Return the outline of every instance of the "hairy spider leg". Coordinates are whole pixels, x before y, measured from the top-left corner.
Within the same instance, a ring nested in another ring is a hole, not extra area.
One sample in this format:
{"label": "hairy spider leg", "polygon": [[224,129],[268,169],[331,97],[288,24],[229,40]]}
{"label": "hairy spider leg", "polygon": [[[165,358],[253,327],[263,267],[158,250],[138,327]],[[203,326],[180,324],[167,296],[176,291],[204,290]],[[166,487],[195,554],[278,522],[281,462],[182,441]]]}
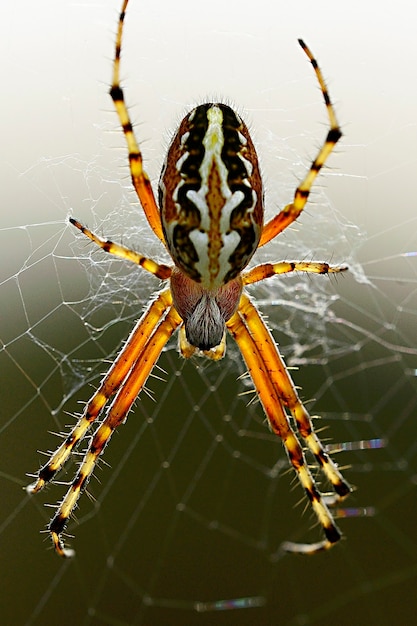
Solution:
{"label": "hairy spider leg", "polygon": [[[283,542],[282,547],[285,551],[303,554],[311,554],[331,548],[342,536],[325,501],[318,490],[305,458],[302,447],[290,424],[284,407],[286,403],[282,396],[282,381],[278,383],[280,372],[273,371],[274,364],[269,363],[265,354],[262,341],[254,340],[252,334],[254,326],[248,315],[248,296],[242,296],[241,305],[238,310],[226,324],[229,331],[237,343],[244,359],[271,428],[274,433],[281,438],[291,463],[295,470],[300,482],[308,497],[325,534],[325,539],[319,542],[311,544],[288,542]],[[264,327],[268,342],[278,353],[271,335],[260,318],[260,322]],[[270,355],[270,347],[267,354]]]}
{"label": "hairy spider leg", "polygon": [[[174,332],[183,321],[174,308],[170,307],[166,312],[164,319],[158,323],[160,318],[155,318],[155,328],[134,363],[130,363],[129,371],[108,409],[104,420],[100,423],[92,437],[83,460],[73,481],[58,508],[48,527],[56,551],[60,556],[71,557],[74,551],[66,548],[62,539],[62,534],[79,498],[80,494],[85,488],[95,468],[97,461],[111,437],[115,429],[124,422],[128,413],[139,394],[143,388],[165,345]],[[126,356],[123,349],[118,358],[119,366],[122,367]],[[99,404],[109,399],[100,394],[98,400]],[[136,336],[140,338],[141,330],[140,325],[136,328]],[[93,396],[89,404],[94,404],[97,396]]]}
{"label": "hairy spider leg", "polygon": [[[314,456],[320,467],[332,485],[338,497],[334,497],[335,502],[348,495],[352,490],[350,486],[345,480],[332,459],[325,451],[313,428],[312,419],[299,397],[298,393],[272,336],[262,319],[260,314],[247,295],[243,294],[240,301],[239,312],[252,335],[256,336],[259,350],[264,362],[268,368],[269,375],[278,391],[281,402],[289,409],[295,421],[299,433]],[[332,502],[331,496],[326,496],[326,503]]]}
{"label": "hairy spider leg", "polygon": [[243,281],[245,285],[259,282],[276,275],[294,272],[302,272],[322,274],[337,273],[343,272],[347,270],[347,266],[332,266],[325,262],[305,262],[293,261],[289,262],[283,261],[282,262],[272,263],[265,263],[257,265],[242,275]]}
{"label": "hairy spider leg", "polygon": [[90,400],[87,404],[83,413],[74,427],[46,464],[39,470],[36,481],[27,487],[28,492],[35,493],[41,490],[47,482],[51,481],[67,460],[76,446],[85,436],[92,424],[100,414],[108,400],[115,394],[126,378],[133,364],[140,359],[146,345],[165,313],[172,305],[172,298],[169,289],[161,292],[144,313],[135,326],[115,361]]}
{"label": "hairy spider leg", "polygon": [[132,123],[130,117],[124,98],[124,93],[120,83],[120,60],[123,30],[124,21],[128,0],[125,0],[119,17],[114,60],[112,84],[109,92],[112,99],[124,133],[127,145],[132,183],[135,189],[140,202],[149,224],[155,234],[166,247],[161,221],[160,214],[155,198],[149,177],[143,168],[143,161],[142,154],[135,136]]}
{"label": "hairy spider leg", "polygon": [[320,149],[307,174],[303,180],[298,186],[295,192],[293,202],[285,206],[277,215],[264,225],[263,230],[259,244],[259,248],[264,245],[274,238],[296,220],[305,207],[313,184],[319,172],[342,135],[330,97],[321,71],[316,60],[307,45],[300,38],[298,42],[308,57],[317,77],[327,110],[330,126],[325,142]]}
{"label": "hairy spider leg", "polygon": [[172,268],[166,265],[157,263],[153,260],[138,253],[126,247],[109,240],[100,237],[84,226],[77,220],[71,217],[70,216],[69,221],[86,236],[98,246],[105,251],[113,255],[136,264],[140,266],[144,269],[162,280],[164,280],[170,277],[172,272]]}

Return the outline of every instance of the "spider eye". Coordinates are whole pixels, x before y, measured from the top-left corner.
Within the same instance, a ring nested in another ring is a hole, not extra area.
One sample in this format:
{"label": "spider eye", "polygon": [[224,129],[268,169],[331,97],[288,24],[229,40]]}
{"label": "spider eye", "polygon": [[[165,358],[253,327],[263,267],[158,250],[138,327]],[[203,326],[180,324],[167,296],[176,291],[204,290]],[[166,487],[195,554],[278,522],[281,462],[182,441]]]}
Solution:
{"label": "spider eye", "polygon": [[244,269],[258,246],[263,222],[263,189],[256,152],[246,126],[239,116],[227,105],[209,103],[198,106],[184,118],[170,145],[160,179],[159,192],[162,224],[169,251],[176,265],[191,278],[208,289],[215,289],[233,279]]}

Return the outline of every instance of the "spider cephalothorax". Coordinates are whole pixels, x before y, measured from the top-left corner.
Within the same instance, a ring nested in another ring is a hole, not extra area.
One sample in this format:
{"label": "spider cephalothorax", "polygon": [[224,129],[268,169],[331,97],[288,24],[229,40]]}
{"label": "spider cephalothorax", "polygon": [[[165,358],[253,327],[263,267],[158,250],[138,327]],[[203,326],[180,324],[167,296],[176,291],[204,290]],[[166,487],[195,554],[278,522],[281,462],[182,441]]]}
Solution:
{"label": "spider cephalothorax", "polygon": [[[62,536],[69,518],[115,428],[122,424],[172,334],[179,328],[179,348],[185,358],[197,352],[215,360],[224,357],[226,329],[237,343],[272,431],[281,438],[291,462],[324,531],[325,539],[313,544],[283,543],[282,548],[288,551],[307,554],[330,548],[341,536],[328,507],[349,494],[350,487],[324,449],[313,428],[311,416],[301,401],[272,336],[254,304],[245,292],[245,286],[276,275],[295,271],[325,274],[343,271],[346,267],[331,267],[326,263],[291,261],[261,264],[244,271],[257,249],[270,241],[297,219],[304,208],[314,181],[341,134],[322,74],[309,48],[299,39],[300,44],[312,64],[324,98],[330,126],[326,139],[306,175],[296,189],[293,200],[268,222],[263,225],[263,189],[256,152],[247,128],[238,114],[223,103],[203,103],[185,116],[173,138],[167,153],[159,184],[159,208],[156,202],[150,181],[142,165],[142,155],[134,134],[119,78],[120,60],[124,18],[128,0],[124,0],[117,34],[112,86],[110,91],[127,143],[132,182],[151,228],[170,253],[174,265],[164,265],[109,240],[102,239],[71,217],[70,222],[105,251],[135,263],[158,278],[169,282],[148,306],[74,427],[28,487],[28,492],[35,493],[53,479],[96,420],[98,424],[74,479],[48,527],[57,554],[70,557],[74,551],[65,548]],[[329,495],[320,493],[304,456],[303,444],[309,449],[333,490]]]}

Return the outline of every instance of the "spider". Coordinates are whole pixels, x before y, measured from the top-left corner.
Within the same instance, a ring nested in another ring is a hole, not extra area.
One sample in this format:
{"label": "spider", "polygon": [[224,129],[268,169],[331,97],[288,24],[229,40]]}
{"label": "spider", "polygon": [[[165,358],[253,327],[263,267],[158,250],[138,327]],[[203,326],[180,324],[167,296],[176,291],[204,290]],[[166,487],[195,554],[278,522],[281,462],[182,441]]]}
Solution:
{"label": "spider", "polygon": [[[263,263],[244,271],[257,249],[271,241],[298,218],[305,206],[314,181],[342,134],[322,74],[312,52],[303,41],[298,40],[313,68],[324,98],[330,127],[324,142],[306,175],[295,191],[294,200],[263,225],[263,186],[256,152],[247,127],[238,114],[226,104],[209,102],[198,105],[184,117],[169,146],[160,177],[157,203],[149,178],[142,166],[142,154],[136,139],[120,83],[120,59],[124,21],[128,0],[124,0],[118,23],[110,93],[126,139],[132,182],[150,227],[169,252],[174,265],[164,265],[93,233],[75,219],[70,218],[71,223],[104,251],[132,262],[167,283],[150,303],[73,428],[27,488],[30,493],[38,492],[53,479],[94,423],[99,421],[74,479],[48,526],[55,550],[60,556],[71,557],[74,551],[65,546],[62,536],[81,493],[85,489],[100,456],[116,428],[123,423],[170,337],[179,329],[179,351],[185,359],[197,354],[217,361],[225,355],[226,330],[237,343],[272,431],[281,438],[291,463],[324,531],[324,537],[315,544],[284,542],[281,547],[288,552],[310,554],[331,548],[342,536],[328,507],[350,494],[351,488],[325,450],[314,430],[311,417],[299,396],[273,338],[245,287],[270,277],[295,271],[323,274],[342,272],[347,267],[314,262],[292,262]],[[304,456],[303,445],[307,446],[333,489],[331,493],[320,493]]]}

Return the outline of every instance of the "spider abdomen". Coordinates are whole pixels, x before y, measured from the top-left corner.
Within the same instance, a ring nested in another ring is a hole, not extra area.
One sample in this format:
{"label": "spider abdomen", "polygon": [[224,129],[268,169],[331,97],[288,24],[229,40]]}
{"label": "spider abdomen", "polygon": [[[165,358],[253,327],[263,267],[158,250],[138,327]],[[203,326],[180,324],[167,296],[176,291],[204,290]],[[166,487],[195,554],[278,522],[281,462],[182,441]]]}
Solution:
{"label": "spider abdomen", "polygon": [[159,184],[159,196],[162,225],[169,251],[175,263],[187,276],[207,289],[215,289],[237,277],[250,260],[259,243],[263,222],[263,189],[256,152],[246,126],[239,116],[227,105],[207,103],[196,107],[183,119],[168,149]]}

